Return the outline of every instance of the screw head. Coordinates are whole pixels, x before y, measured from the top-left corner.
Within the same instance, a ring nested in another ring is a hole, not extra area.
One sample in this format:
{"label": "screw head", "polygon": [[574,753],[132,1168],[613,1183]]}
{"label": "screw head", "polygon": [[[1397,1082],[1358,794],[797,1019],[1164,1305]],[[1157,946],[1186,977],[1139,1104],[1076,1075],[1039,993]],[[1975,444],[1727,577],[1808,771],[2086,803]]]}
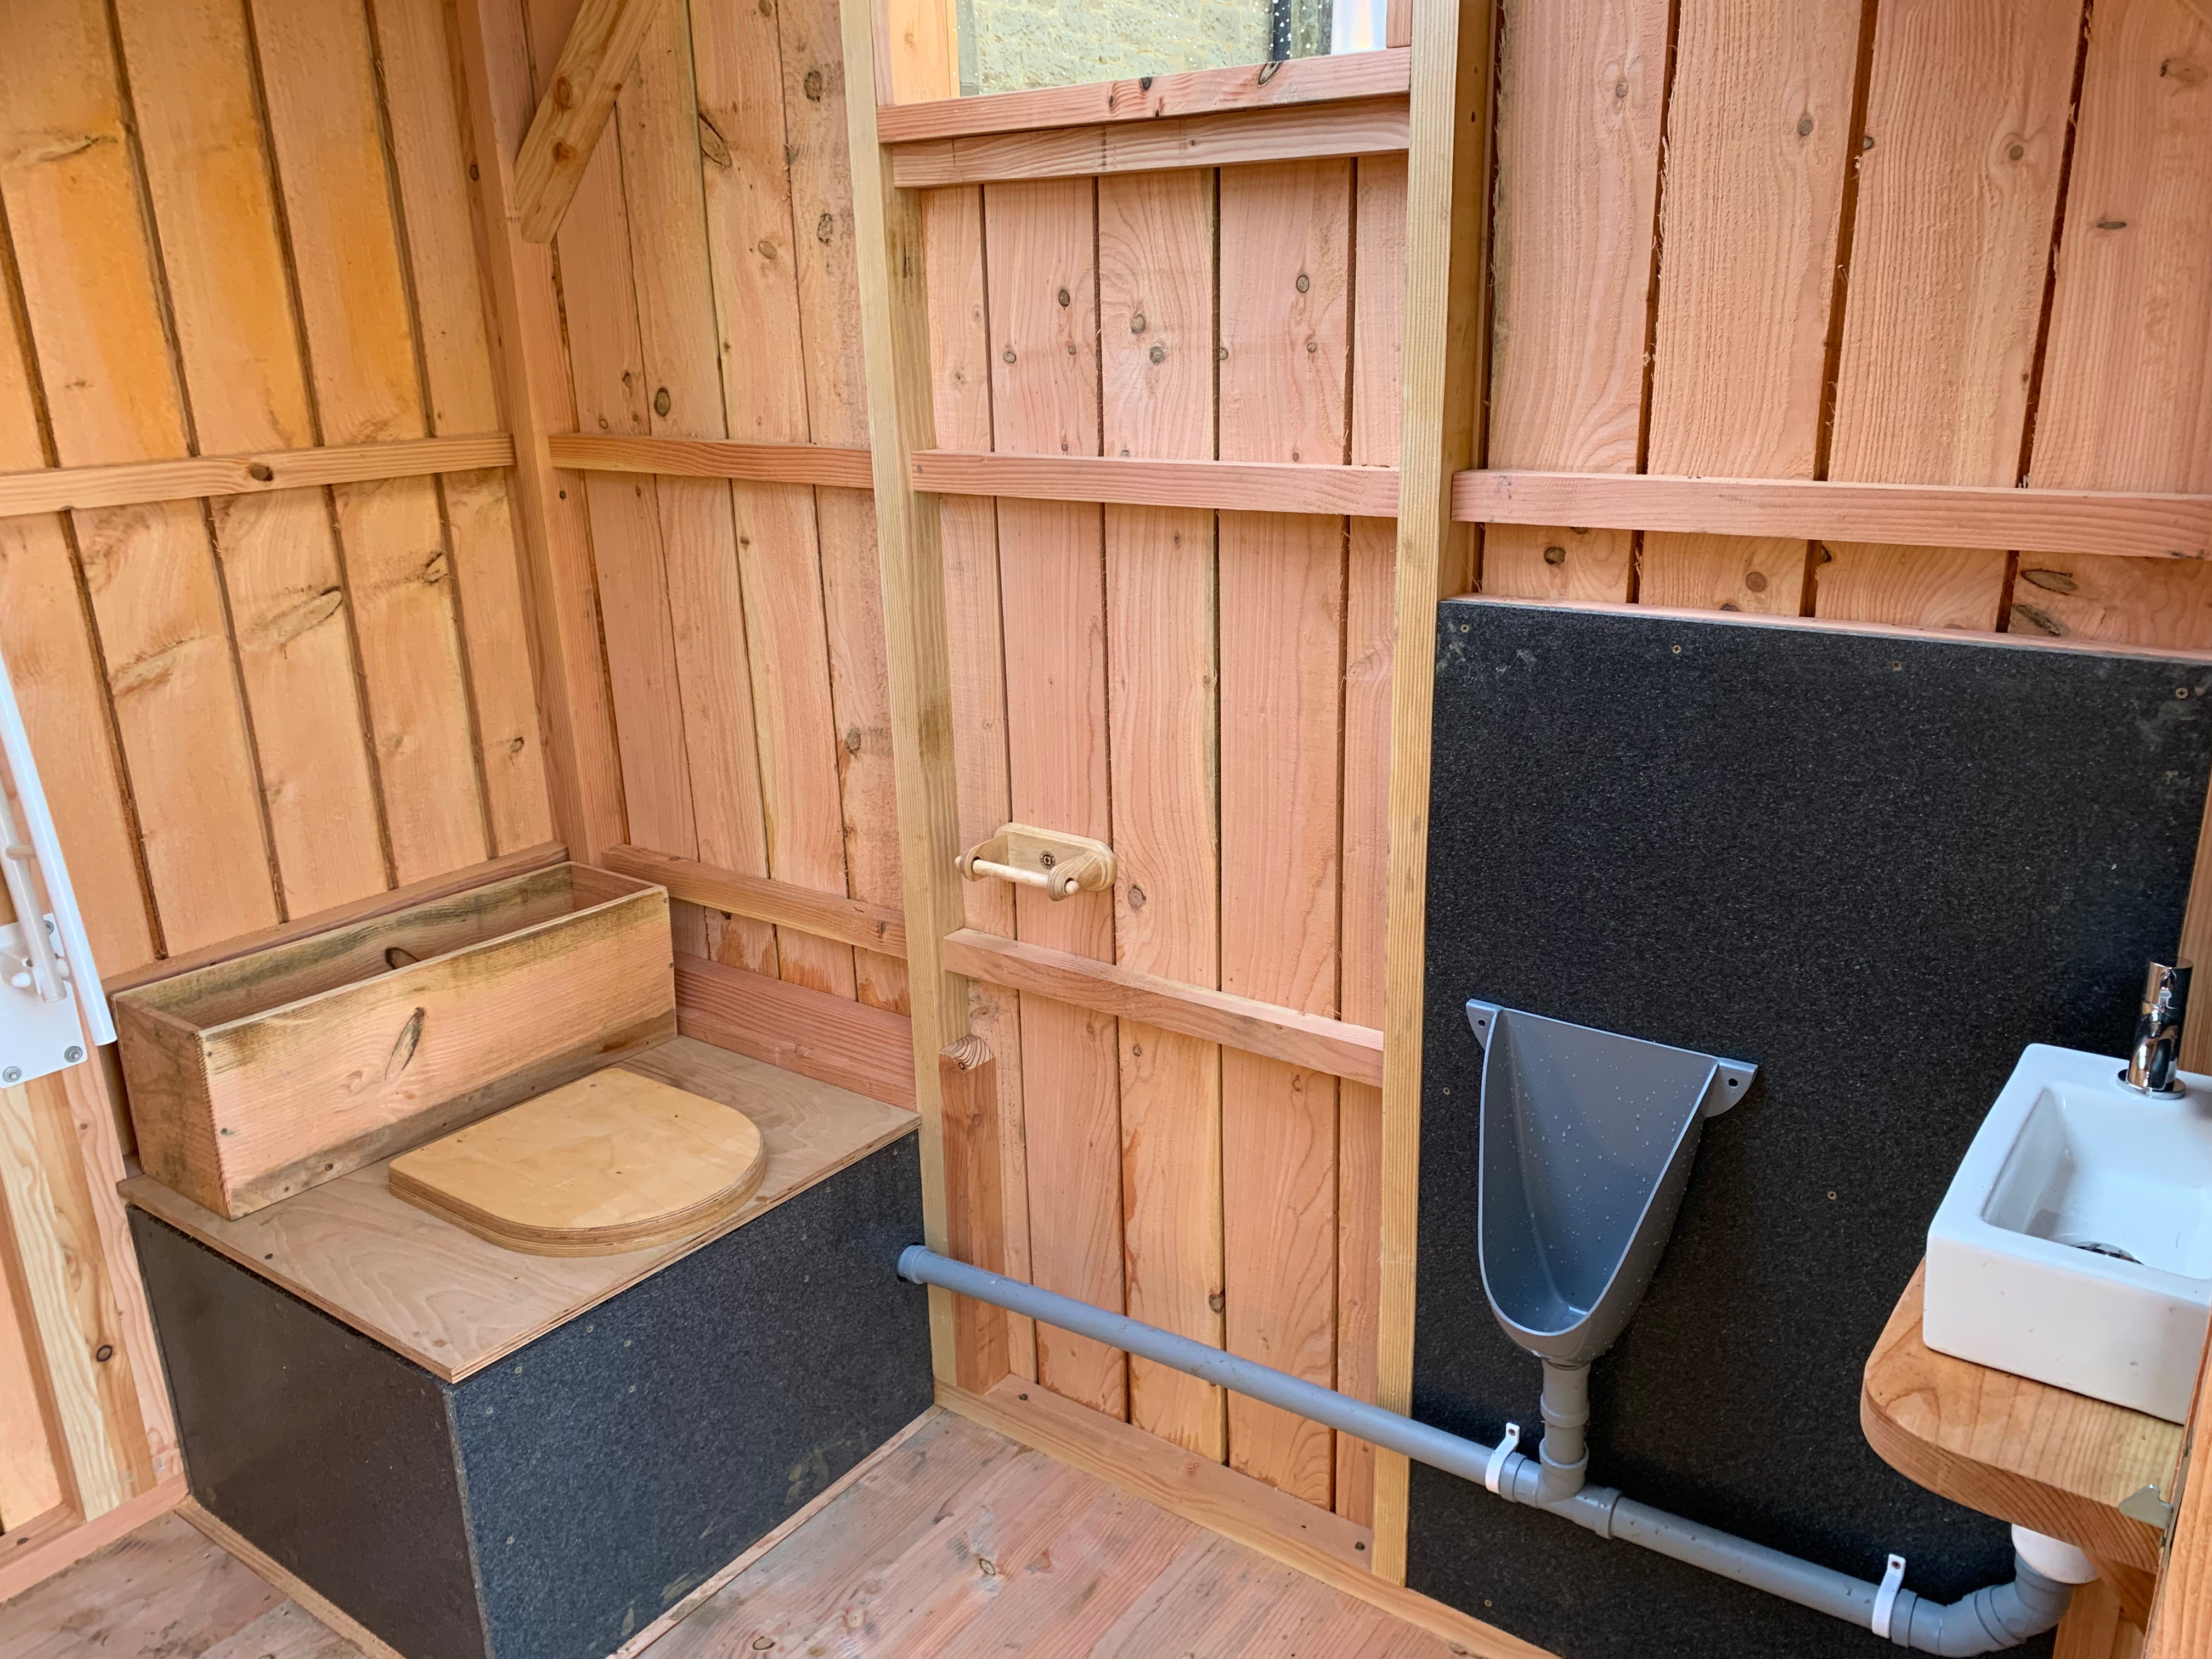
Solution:
{"label": "screw head", "polygon": [[64,1059],[66,1062],[72,1065],[82,1061],[84,1057],[84,1050],[81,1046],[72,1045],[64,1049]]}
{"label": "screw head", "polygon": [[22,1075],[21,1068],[18,1066],[9,1066],[0,1072],[0,1084],[12,1085],[21,1081]]}

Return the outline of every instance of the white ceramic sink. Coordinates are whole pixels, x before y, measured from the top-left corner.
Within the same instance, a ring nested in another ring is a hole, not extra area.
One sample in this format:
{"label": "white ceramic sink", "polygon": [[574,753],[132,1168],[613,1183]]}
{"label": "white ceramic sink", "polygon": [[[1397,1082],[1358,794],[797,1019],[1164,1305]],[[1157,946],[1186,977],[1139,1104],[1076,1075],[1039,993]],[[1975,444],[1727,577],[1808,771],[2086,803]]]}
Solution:
{"label": "white ceramic sink", "polygon": [[1923,1337],[1929,1348],[2181,1423],[2186,1418],[2212,1304],[2212,1077],[2182,1073],[2185,1097],[2167,1100],[2136,1094],[2120,1083],[2121,1060],[2044,1045],[2029,1045],[1976,1136],[1929,1229]]}

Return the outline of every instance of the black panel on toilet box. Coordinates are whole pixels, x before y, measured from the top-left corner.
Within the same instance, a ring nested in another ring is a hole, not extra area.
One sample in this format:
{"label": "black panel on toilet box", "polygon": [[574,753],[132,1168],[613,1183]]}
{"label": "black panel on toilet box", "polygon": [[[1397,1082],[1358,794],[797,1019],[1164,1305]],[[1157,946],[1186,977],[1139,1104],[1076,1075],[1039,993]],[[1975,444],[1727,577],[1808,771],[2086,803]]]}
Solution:
{"label": "black panel on toilet box", "polygon": [[[1976,1129],[2025,1044],[2039,1041],[2117,1054],[2126,1047],[2144,960],[2176,945],[2212,759],[2212,667],[2147,655],[1462,600],[1440,607],[1428,915],[1415,1415],[1488,1443],[1511,1418],[1535,1436],[1538,1363],[1504,1339],[1482,1296],[1474,1233],[1480,1057],[1462,1011],[1469,997],[1757,1063],[1750,1098],[1707,1127],[1674,1236],[1640,1311],[1593,1373],[1592,1478],[1644,1502],[1872,1580],[1892,1549],[1909,1557],[1907,1586],[1944,1601],[2011,1574],[2006,1528],[1911,1485],[1866,1447],[1857,1421],[1862,1367],[1924,1249],[1925,1229]],[[1582,1530],[1416,1465],[1408,1549],[1412,1585],[1572,1659],[1871,1655],[1893,1649],[1868,1632]]]}
{"label": "black panel on toilet box", "polygon": [[910,1133],[855,1162],[458,1383],[451,1385],[140,1210],[131,1217],[171,1384],[192,1494],[212,1512],[411,1659],[600,1659],[928,1408],[933,1398],[926,1296],[896,1276],[897,1254],[921,1234],[918,1141]]}

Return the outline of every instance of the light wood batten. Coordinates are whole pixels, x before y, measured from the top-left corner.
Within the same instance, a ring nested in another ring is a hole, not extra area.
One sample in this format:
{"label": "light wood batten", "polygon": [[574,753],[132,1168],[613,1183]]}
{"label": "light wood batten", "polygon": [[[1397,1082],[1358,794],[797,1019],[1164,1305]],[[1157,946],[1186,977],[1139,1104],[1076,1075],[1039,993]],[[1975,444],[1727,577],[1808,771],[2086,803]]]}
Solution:
{"label": "light wood batten", "polygon": [[[1401,471],[1389,787],[1383,1102],[1382,1274],[1376,1401],[1388,1410],[1410,1412],[1413,1368],[1434,640],[1437,600],[1467,584],[1469,548],[1452,522],[1453,477],[1480,459],[1488,366],[1486,250],[1496,14],[1492,0],[1429,0],[1415,8],[1403,325]],[[1397,1584],[1405,1582],[1408,1465],[1403,1456],[1377,1449],[1373,1502],[1376,1574]]]}
{"label": "light wood batten", "polygon": [[945,939],[946,963],[973,978],[1048,997],[1358,1082],[1379,1085],[1382,1076],[1382,1033],[1376,1030],[976,931],[963,929]]}
{"label": "light wood batten", "polygon": [[0,518],[266,492],[506,467],[514,462],[514,446],[507,433],[307,448],[103,466],[67,467],[0,474]]}
{"label": "light wood batten", "polygon": [[514,164],[520,234],[527,242],[550,243],[578,187],[643,40],[664,0],[583,0]]}
{"label": "light wood batten", "polygon": [[866,448],[808,444],[757,444],[717,440],[601,437],[574,434],[554,434],[546,440],[554,465],[574,470],[725,478],[761,483],[814,485],[866,490],[872,486],[872,461]]}
{"label": "light wood batten", "polygon": [[892,144],[1262,109],[1405,94],[1410,86],[1410,50],[1400,48],[1040,89],[883,106],[878,116],[880,141]]}
{"label": "light wood batten", "polygon": [[892,956],[904,957],[908,947],[903,913],[895,908],[730,870],[629,845],[620,845],[606,849],[599,861],[604,867],[665,887],[674,898]]}
{"label": "light wood batten", "polygon": [[1395,468],[1134,459],[969,454],[933,450],[915,456],[914,488],[924,492],[1036,500],[1377,517],[1395,517],[1399,502]]}
{"label": "light wood batten", "polygon": [[1999,548],[2047,553],[2089,553],[2185,560],[2212,558],[2212,495],[1969,486],[1470,470],[1453,479],[1453,517],[1463,522],[1584,526],[1802,539],[1895,543],[1936,548]]}
{"label": "light wood batten", "polygon": [[1408,105],[1401,96],[1207,115],[931,140],[896,146],[889,151],[894,184],[916,191],[961,185],[1394,153],[1408,148]]}

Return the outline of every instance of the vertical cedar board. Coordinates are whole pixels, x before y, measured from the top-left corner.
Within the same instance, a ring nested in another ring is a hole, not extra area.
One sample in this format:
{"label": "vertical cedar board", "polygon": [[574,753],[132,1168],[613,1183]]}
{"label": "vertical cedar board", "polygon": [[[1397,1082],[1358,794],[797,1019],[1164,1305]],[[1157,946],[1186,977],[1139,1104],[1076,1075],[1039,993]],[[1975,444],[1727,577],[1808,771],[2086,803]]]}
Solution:
{"label": "vertical cedar board", "polygon": [[[123,1052],[142,1155],[149,1174],[232,1219],[441,1131],[568,1080],[639,1043],[673,1034],[674,997],[665,892],[648,886],[599,899],[597,890],[625,884],[594,871],[575,895],[586,906],[355,983],[203,1028],[170,1010],[189,1006],[182,979],[117,999],[127,1037]],[[255,958],[205,971],[233,981]]]}

